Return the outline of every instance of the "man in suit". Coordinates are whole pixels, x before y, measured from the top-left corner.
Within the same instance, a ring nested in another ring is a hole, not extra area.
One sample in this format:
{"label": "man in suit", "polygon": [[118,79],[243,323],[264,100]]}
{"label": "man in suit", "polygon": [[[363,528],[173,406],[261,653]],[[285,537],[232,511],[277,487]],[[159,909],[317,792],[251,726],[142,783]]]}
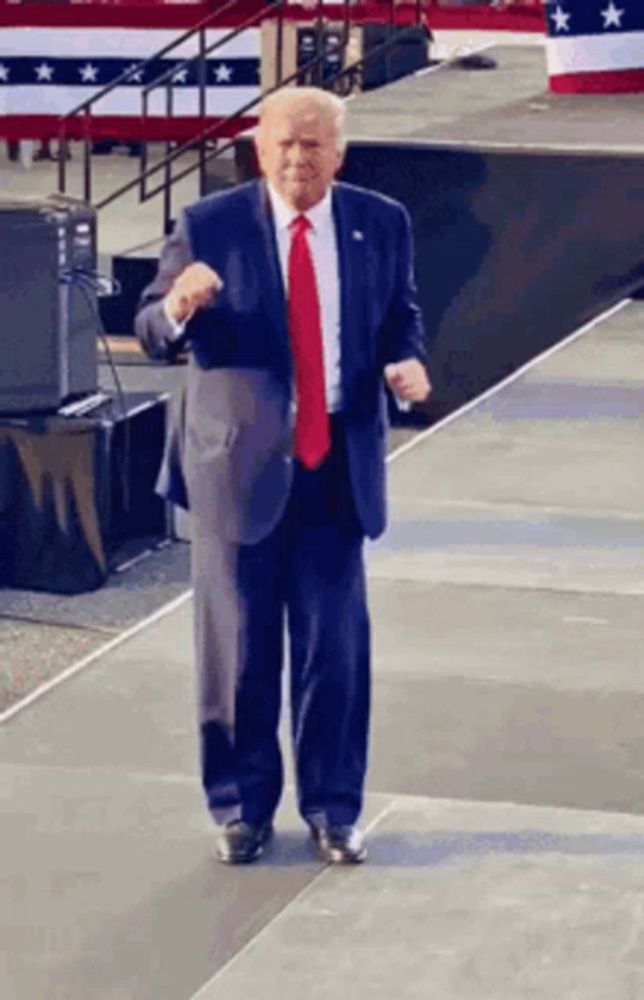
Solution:
{"label": "man in suit", "polygon": [[400,399],[419,402],[429,395],[423,328],[415,299],[409,219],[401,204],[373,193],[333,181],[342,159],[344,106],[339,99],[315,88],[288,88],[264,101],[255,141],[263,179],[202,199],[186,209],[164,248],[155,282],[144,293],[135,329],[149,355],[168,358],[188,343],[189,364],[182,410],[170,436],[163,474],[165,495],[188,506],[192,516],[192,558],[202,777],[207,803],[216,823],[218,859],[230,863],[255,861],[269,839],[284,779],[278,732],[285,614],[288,621],[292,731],[298,806],[324,861],[355,864],[367,856],[363,837],[356,825],[362,807],[369,717],[370,651],[362,548],[365,536],[377,537],[385,527],[384,465],[386,420],[385,381]]}

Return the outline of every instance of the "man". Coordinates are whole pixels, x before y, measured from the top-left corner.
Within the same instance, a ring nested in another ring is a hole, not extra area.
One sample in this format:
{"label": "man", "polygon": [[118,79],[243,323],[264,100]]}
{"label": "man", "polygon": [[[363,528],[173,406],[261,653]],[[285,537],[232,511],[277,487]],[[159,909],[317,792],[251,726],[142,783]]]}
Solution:
{"label": "man", "polygon": [[362,550],[364,536],[376,537],[384,529],[385,380],[400,399],[419,402],[429,394],[422,325],[414,297],[409,222],[403,207],[381,196],[333,181],[342,159],[343,103],[314,87],[282,90],[264,101],[255,141],[263,179],[198,201],[185,211],[162,253],[157,277],[144,295],[135,326],[143,347],[154,357],[169,357],[187,341],[190,355],[182,417],[172,433],[164,473],[166,496],[186,502],[192,513],[192,556],[202,775],[208,806],[216,822],[218,859],[230,863],[255,861],[272,833],[272,819],[282,791],[282,760],[278,741],[284,614],[288,617],[292,730],[299,811],[309,825],[320,856],[328,862],[355,863],[367,856],[363,838],[355,824],[362,808],[369,712],[369,633]]}

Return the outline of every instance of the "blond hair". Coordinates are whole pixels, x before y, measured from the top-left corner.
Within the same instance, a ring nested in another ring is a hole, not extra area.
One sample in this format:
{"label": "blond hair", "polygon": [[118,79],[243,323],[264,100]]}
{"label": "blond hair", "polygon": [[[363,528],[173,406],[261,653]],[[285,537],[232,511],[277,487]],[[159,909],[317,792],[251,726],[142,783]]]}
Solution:
{"label": "blond hair", "polygon": [[284,87],[266,97],[261,103],[259,111],[259,128],[266,124],[267,119],[276,112],[293,109],[309,110],[330,120],[336,132],[338,149],[342,151],[346,145],[345,126],[346,110],[344,102],[334,94],[316,87]]}

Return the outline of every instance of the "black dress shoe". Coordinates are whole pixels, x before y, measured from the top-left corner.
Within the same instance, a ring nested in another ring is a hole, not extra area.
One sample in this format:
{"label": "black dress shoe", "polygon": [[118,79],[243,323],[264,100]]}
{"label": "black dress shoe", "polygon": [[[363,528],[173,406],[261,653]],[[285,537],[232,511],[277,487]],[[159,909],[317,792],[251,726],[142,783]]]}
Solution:
{"label": "black dress shoe", "polygon": [[362,833],[354,826],[348,825],[329,826],[321,825],[311,825],[312,836],[316,844],[319,857],[326,862],[336,864],[355,864],[363,862],[367,856],[367,851]]}
{"label": "black dress shoe", "polygon": [[262,854],[264,846],[270,839],[273,833],[273,827],[271,821],[261,825],[255,825],[238,820],[219,827],[217,831],[216,853],[219,860],[224,863],[231,864],[241,864],[253,862]]}

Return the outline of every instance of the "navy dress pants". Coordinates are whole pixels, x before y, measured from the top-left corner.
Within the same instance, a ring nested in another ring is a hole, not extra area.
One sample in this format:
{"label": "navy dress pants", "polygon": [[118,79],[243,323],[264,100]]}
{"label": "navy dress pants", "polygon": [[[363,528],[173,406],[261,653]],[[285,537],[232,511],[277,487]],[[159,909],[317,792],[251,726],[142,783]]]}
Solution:
{"label": "navy dress pants", "polygon": [[199,546],[197,530],[193,546],[193,576],[195,588],[195,638],[200,711],[201,771],[207,803],[217,823],[239,818],[257,825],[271,818],[280,799],[283,783],[282,755],[278,740],[285,633],[289,645],[292,734],[299,811],[305,819],[336,824],[352,824],[361,812],[367,760],[370,687],[370,645],[363,556],[363,533],[355,512],[349,480],[341,416],[333,416],[331,453],[317,470],[306,470],[296,460],[291,495],[283,518],[271,534],[255,545],[236,545],[218,540]]}

